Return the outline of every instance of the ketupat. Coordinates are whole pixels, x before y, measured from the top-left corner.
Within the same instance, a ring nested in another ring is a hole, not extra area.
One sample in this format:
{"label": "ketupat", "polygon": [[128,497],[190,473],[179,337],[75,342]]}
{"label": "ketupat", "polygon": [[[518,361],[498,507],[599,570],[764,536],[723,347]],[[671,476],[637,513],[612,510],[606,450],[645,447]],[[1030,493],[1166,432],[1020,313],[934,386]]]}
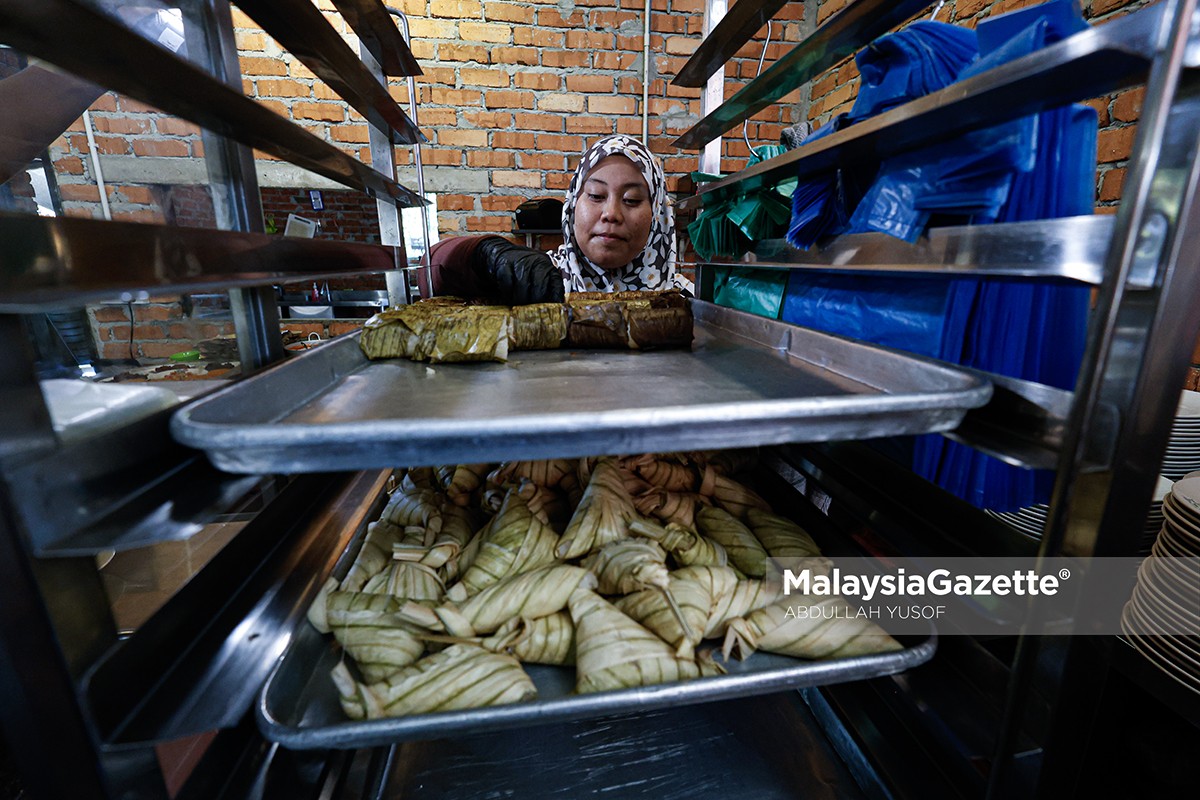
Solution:
{"label": "ketupat", "polygon": [[328,597],[327,610],[330,627],[337,641],[355,661],[367,681],[378,681],[415,662],[425,649],[425,644],[419,636],[420,629],[406,622],[397,613],[402,604],[395,598],[387,595],[347,592],[333,592]]}
{"label": "ketupat", "polygon": [[699,582],[680,579],[671,574],[665,589],[653,587],[617,598],[612,602],[618,609],[656,634],[675,648],[676,655],[681,658],[694,658],[695,648],[701,641],[711,607],[710,593]]}
{"label": "ketupat", "polygon": [[379,682],[363,683],[356,681],[344,663],[335,666],[332,675],[344,712],[353,719],[373,719],[506,704],[532,699],[537,695],[535,687],[516,659],[506,654],[492,652],[473,644],[458,643],[426,657]]}
{"label": "ketupat", "polygon": [[678,657],[673,649],[659,637],[630,618],[593,591],[582,589],[573,593],[569,600],[569,608],[576,632],[576,691],[581,693],[628,688],[671,681],[693,679],[705,674],[717,674],[716,664],[701,664],[691,659]]}
{"label": "ketupat", "polygon": [[[865,617],[856,615],[856,610],[840,597],[794,596],[751,612],[743,618],[735,618],[728,623],[723,651],[727,659],[731,654],[743,659],[758,650],[810,659],[842,658],[901,650],[902,646],[879,626]],[[808,611],[804,616],[794,612],[797,607],[806,607]]]}
{"label": "ketupat", "polygon": [[575,657],[574,638],[574,626],[569,613],[564,610],[550,615],[533,619],[522,617],[512,619],[502,625],[495,633],[481,641],[481,645],[490,650],[509,653],[524,663],[532,663],[565,666],[573,665]]}
{"label": "ketupat", "polygon": [[605,460],[598,463],[592,471],[587,488],[556,549],[556,555],[563,560],[573,560],[607,544],[628,537],[628,524],[638,516],[632,500],[625,486],[621,471],[612,461]]}
{"label": "ketupat", "polygon": [[746,513],[746,522],[751,531],[772,558],[798,558],[820,555],[820,550],[808,533],[790,519],[756,508],[749,508]]}
{"label": "ketupat", "polygon": [[653,539],[670,551],[676,562],[682,566],[724,566],[728,564],[728,555],[724,548],[719,544],[675,523],[668,523],[665,527],[657,525],[646,520],[634,520],[630,525],[630,532],[636,535]]}
{"label": "ketupat", "polygon": [[657,543],[646,539],[629,539],[611,543],[592,553],[581,562],[581,566],[587,568],[597,576],[599,593],[609,595],[623,595],[653,586],[666,589],[668,582],[668,571],[666,567],[666,553]]}
{"label": "ketupat", "polygon": [[528,492],[517,488],[509,491],[499,512],[482,534],[477,554],[469,568],[463,573],[459,584],[451,589],[450,598],[459,602],[508,576],[553,563],[559,538],[550,525],[530,510],[526,498],[535,487],[527,482]]}
{"label": "ketupat", "polygon": [[762,578],[767,572],[768,554],[758,540],[747,527],[726,510],[713,507],[704,507],[697,512],[697,526],[700,533],[706,537],[720,544],[727,552],[731,563],[746,576],[754,578]]}

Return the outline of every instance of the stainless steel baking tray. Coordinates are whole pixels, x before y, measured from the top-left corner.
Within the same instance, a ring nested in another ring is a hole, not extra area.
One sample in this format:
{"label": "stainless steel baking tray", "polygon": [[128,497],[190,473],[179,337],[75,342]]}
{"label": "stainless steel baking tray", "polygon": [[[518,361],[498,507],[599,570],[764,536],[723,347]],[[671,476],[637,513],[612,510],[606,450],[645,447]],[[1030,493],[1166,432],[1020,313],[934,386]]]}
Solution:
{"label": "stainless steel baking tray", "polygon": [[538,691],[537,700],[503,706],[366,721],[350,721],[341,709],[329,672],[342,656],[331,636],[324,636],[305,624],[260,693],[256,716],[264,737],[293,749],[374,747],[408,739],[434,739],[450,735],[532,726],[552,722],[641,711],[764,694],[786,690],[876,677],[906,670],[928,661],[936,650],[936,635],[904,642],[909,646],[898,652],[829,661],[812,662],[759,652],[743,662],[731,661],[725,665],[729,675],[594,694],[573,695],[574,669],[524,664]]}
{"label": "stainless steel baking tray", "polygon": [[968,409],[983,405],[991,397],[991,382],[945,364],[693,300],[697,335],[690,351],[521,351],[507,363],[427,364],[403,360],[367,361],[355,336],[342,338],[207,396],[179,410],[171,429],[180,442],[205,450],[215,465],[230,472],[306,472],[760,445],[793,442],[859,439],[950,430],[957,426]]}

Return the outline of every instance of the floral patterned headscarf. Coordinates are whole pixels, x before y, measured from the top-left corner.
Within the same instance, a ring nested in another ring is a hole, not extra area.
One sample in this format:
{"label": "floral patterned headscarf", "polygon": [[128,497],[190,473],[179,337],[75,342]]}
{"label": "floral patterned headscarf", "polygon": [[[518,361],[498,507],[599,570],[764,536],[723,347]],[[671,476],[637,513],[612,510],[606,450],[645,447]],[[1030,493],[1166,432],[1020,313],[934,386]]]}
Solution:
{"label": "floral patterned headscarf", "polygon": [[[657,158],[638,140],[625,135],[610,135],[597,140],[585,152],[568,188],[562,215],[563,244],[548,254],[562,274],[566,291],[613,291],[647,289],[692,288],[675,270],[675,247],[673,211],[666,194],[664,172]],[[654,212],[647,244],[641,253],[628,265],[618,270],[607,271],[592,263],[582,252],[574,235],[575,209],[586,178],[599,162],[610,155],[621,155],[627,158],[638,168],[646,182]]]}

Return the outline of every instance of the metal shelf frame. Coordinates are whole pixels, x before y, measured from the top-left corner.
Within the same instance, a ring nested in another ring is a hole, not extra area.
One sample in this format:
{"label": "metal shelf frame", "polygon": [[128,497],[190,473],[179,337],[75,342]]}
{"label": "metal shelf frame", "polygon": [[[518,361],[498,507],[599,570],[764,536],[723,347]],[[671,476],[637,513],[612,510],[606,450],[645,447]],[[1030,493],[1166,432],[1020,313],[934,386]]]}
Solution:
{"label": "metal shelf frame", "polygon": [[243,95],[239,76],[236,88],[210,76],[204,70],[149,41],[105,15],[72,0],[44,0],[38,3],[4,0],[0,4],[0,34],[4,42],[77,75],[184,118],[212,132],[287,161],[353,189],[407,207],[425,204],[421,196]]}
{"label": "metal shelf frame", "polygon": [[[1155,54],[1164,10],[1162,2],[1107,24],[1090,28],[1044,49],[922,97],[750,167],[732,176],[704,184],[698,194],[679,202],[680,209],[693,209],[707,202],[774,185],[785,179],[809,177],[861,159],[874,161],[952,138],[963,133],[1143,82]],[[719,113],[728,118],[696,140],[685,134],[674,144],[681,147],[696,147],[754,114],[734,96]],[[1186,65],[1193,66],[1200,54],[1192,53]],[[707,127],[703,119],[693,130]]]}
{"label": "metal shelf frame", "polygon": [[[1077,385],[1070,392],[999,380],[992,404],[969,415],[952,437],[1015,464],[1055,469],[1055,483],[1043,537],[1037,542],[1008,541],[991,525],[968,523],[959,502],[913,476],[890,475],[871,453],[851,446],[825,446],[796,458],[815,480],[863,519],[886,520],[890,509],[919,506],[936,529],[918,521],[924,537],[906,538],[902,510],[892,531],[901,546],[954,550],[961,545],[998,555],[1023,550],[1041,557],[1134,556],[1174,416],[1178,393],[1162,387],[1182,387],[1193,344],[1200,332],[1200,259],[1192,244],[1200,232],[1200,75],[1200,36],[1193,31],[1196,0],[1164,0],[1035,53],[705,186],[681,207],[692,208],[793,177],[815,175],[858,158],[877,160],[982,126],[1142,83],[1146,94],[1120,206],[1115,216],[935,230],[912,246],[879,236],[843,236],[807,254],[764,241],[743,261],[698,264],[698,287],[712,286],[706,277],[713,266],[1080,282],[1097,288]],[[1047,635],[1035,619],[1014,641],[999,716],[990,724],[987,778],[977,789],[987,798],[1072,796],[1109,669],[1123,670],[1124,644],[1111,637]],[[769,87],[761,79],[683,136],[679,146],[698,146],[756,112]],[[875,720],[858,716],[846,738],[854,739],[851,756],[887,766],[894,747],[873,735]],[[1132,591],[1130,585],[1087,585],[1080,600]],[[988,534],[968,544],[954,541],[956,529]],[[893,487],[899,498],[861,488],[872,482]]]}
{"label": "metal shelf frame", "polygon": [[[10,345],[0,349],[0,580],[0,600],[11,613],[0,626],[0,682],[6,702],[0,712],[4,738],[32,796],[164,799],[170,797],[154,744],[220,728],[204,757],[206,774],[185,785],[179,797],[233,797],[263,777],[245,774],[271,762],[245,724],[255,692],[326,574],[381,493],[385,476],[374,473],[292,479],[226,475],[169,436],[170,409],[90,439],[63,445],[52,429],[21,315],[104,299],[128,300],[198,290],[228,289],[243,370],[250,373],[284,358],[273,283],[353,274],[407,274],[401,236],[381,246],[265,236],[251,146],[365,193],[390,207],[426,204],[420,195],[396,183],[390,150],[395,141],[418,142],[423,138],[387,94],[379,63],[388,73],[410,75],[420,70],[381,0],[337,0],[368,51],[360,62],[310,2],[263,1],[254,5],[264,28],[303,51],[304,62],[368,116],[369,127],[387,140],[387,163],[364,164],[244,96],[229,0],[190,0],[180,3],[189,60],[178,57],[80,0],[0,0],[0,40],[63,69],[201,125],[217,230],[0,214],[0,333]],[[253,515],[221,551],[131,636],[118,632],[94,553],[184,539],[236,506]]]}

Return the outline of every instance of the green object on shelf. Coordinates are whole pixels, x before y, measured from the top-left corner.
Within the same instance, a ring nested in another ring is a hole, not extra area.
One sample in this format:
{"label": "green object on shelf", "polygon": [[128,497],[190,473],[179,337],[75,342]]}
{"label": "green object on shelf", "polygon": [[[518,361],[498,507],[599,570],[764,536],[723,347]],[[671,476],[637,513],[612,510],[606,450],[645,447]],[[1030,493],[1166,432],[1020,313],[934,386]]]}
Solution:
{"label": "green object on shelf", "polygon": [[[706,260],[718,255],[739,257],[752,248],[755,243],[764,239],[781,238],[786,231],[791,217],[791,196],[797,183],[797,179],[790,179],[774,186],[760,189],[710,205],[706,205],[688,227],[688,233],[693,247],[699,256]],[[786,150],[780,144],[757,147],[746,165],[750,166],[781,154]],[[698,183],[714,180],[720,177],[694,171],[691,178]]]}
{"label": "green object on shelf", "polygon": [[713,301],[719,305],[778,320],[789,275],[789,270],[750,269],[731,267],[715,267]]}
{"label": "green object on shelf", "polygon": [[188,351],[184,351],[173,354],[169,357],[171,361],[178,362],[193,362],[201,360],[201,354],[199,350],[190,350]]}

